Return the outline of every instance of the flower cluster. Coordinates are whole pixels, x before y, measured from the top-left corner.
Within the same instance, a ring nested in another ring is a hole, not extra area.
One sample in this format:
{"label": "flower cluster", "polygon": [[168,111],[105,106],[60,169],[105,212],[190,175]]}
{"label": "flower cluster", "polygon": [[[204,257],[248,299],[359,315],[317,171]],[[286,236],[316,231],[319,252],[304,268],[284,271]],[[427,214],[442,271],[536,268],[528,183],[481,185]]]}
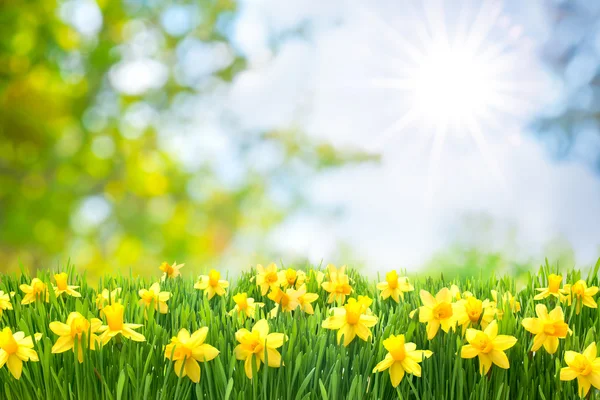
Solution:
{"label": "flower cluster", "polygon": [[[255,273],[226,298],[230,285],[216,269],[200,276],[194,285],[200,304],[217,304],[235,333],[235,347],[214,341],[238,360],[235,368],[252,380],[262,368],[283,368],[289,331],[277,322],[301,318],[322,318],[313,321],[310,328],[335,340],[338,346],[374,346],[378,355],[369,368],[374,374],[386,371],[393,387],[400,385],[406,373],[418,377],[427,372],[429,359],[438,357],[430,350],[442,335],[452,334],[459,345],[460,362],[476,367],[482,376],[510,368],[509,354],[515,346],[530,352],[530,357],[539,357],[538,353],[556,354],[561,347],[578,347],[577,341],[565,340],[575,329],[572,317],[581,313],[584,307],[596,309],[598,288],[581,279],[564,285],[562,275],[549,274],[546,287],[530,288],[531,296],[495,290],[484,293],[468,283],[465,291],[455,285],[437,287],[435,293],[422,289],[416,293],[408,278],[392,271],[370,289],[360,284],[359,277],[346,270],[346,266],[327,265],[325,272],[314,270],[280,269],[273,263],[265,267],[257,264]],[[132,290],[124,287],[105,287],[92,294],[73,284],[73,277],[65,272],[55,274],[52,281],[35,278],[19,285],[22,293],[13,301],[15,293],[0,291],[0,321],[9,321],[3,315],[14,311],[12,307],[52,307],[59,302],[65,307],[60,320],[50,322],[48,328],[55,336],[50,352],[54,354],[72,352],[79,363],[83,363],[106,346],[121,346],[128,340],[145,343],[148,325],[167,322],[173,308],[186,301],[169,291],[183,283],[180,270],[183,265],[163,263],[161,280]],[[161,356],[170,361],[168,370],[195,383],[200,382],[202,364],[219,357],[220,350],[210,344],[209,327],[196,325],[194,320],[189,331],[185,326],[172,331],[170,341],[161,347]],[[563,349],[565,365],[556,378],[564,381],[577,380],[579,396],[586,396],[592,386],[600,389],[600,363],[595,342],[586,339],[587,348]],[[28,334],[4,327],[0,332],[0,369],[6,364],[11,376],[20,379],[24,362],[37,362],[41,333]],[[411,328],[404,332],[392,332],[389,318],[406,318],[407,312]],[[81,298],[87,296],[93,310],[81,306]],[[390,315],[380,311],[383,305],[394,312]],[[562,307],[570,307],[570,315]]]}

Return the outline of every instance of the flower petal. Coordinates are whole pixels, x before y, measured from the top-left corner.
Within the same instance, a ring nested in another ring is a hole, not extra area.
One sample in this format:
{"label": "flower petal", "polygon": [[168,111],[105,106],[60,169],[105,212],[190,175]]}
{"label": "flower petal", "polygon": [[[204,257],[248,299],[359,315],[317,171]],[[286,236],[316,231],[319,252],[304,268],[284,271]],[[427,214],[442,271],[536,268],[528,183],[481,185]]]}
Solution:
{"label": "flower petal", "polygon": [[431,308],[433,308],[436,304],[435,298],[428,292],[424,290],[420,290],[420,297],[424,306]]}
{"label": "flower petal", "polygon": [[400,383],[402,380],[404,376],[404,369],[402,368],[402,364],[399,362],[394,362],[391,366],[389,372],[391,382],[393,386],[393,387],[397,387]]}
{"label": "flower petal", "polygon": [[490,354],[492,362],[501,368],[506,369],[510,367],[509,361],[505,353],[502,351],[494,349]]}
{"label": "flower petal", "polygon": [[7,366],[9,370],[15,379],[20,379],[22,372],[22,367],[23,363],[22,360],[15,355],[14,354],[9,356],[7,362]]}
{"label": "flower petal", "polygon": [[287,336],[285,334],[281,333],[271,333],[266,336],[266,347],[274,349],[277,348],[281,347],[286,340],[287,340]]}
{"label": "flower petal", "polygon": [[559,340],[557,337],[551,336],[547,336],[546,340],[544,342],[544,347],[549,354],[553,354],[557,351],[559,344]]}
{"label": "flower petal", "polygon": [[495,349],[502,350],[506,350],[512,347],[516,344],[517,340],[515,337],[507,335],[499,335],[492,341]]}
{"label": "flower petal", "polygon": [[252,331],[253,333],[258,332],[259,332],[260,337],[265,338],[266,338],[269,333],[269,328],[268,323],[266,319],[261,319],[253,326]]}
{"label": "flower petal", "polygon": [[277,368],[281,366],[281,354],[276,350],[272,348],[266,348],[267,356],[268,360],[268,366],[271,367]]}
{"label": "flower petal", "polygon": [[192,358],[188,358],[185,363],[185,367],[184,367],[187,375],[193,382],[198,383],[200,379],[200,367],[197,361],[196,361]]}
{"label": "flower petal", "polygon": [[467,359],[473,358],[477,356],[479,352],[476,348],[471,345],[463,345],[461,349],[461,357]]}
{"label": "flower petal", "polygon": [[564,367],[566,368],[561,368],[560,373],[560,380],[563,381],[569,381],[574,379],[578,376],[577,372],[569,367]]}
{"label": "flower petal", "polygon": [[71,330],[70,326],[61,322],[55,321],[49,324],[50,329],[57,335],[61,336],[70,335],[71,331]]}
{"label": "flower petal", "polygon": [[192,349],[192,357],[198,361],[204,362],[209,361],[215,358],[219,355],[219,350],[212,346],[207,344],[203,344],[198,347]]}
{"label": "flower petal", "polygon": [[588,360],[593,361],[596,359],[597,355],[597,349],[596,344],[597,343],[593,342],[584,350],[583,354]]}
{"label": "flower petal", "polygon": [[373,373],[383,371],[391,367],[391,365],[395,362],[393,358],[390,353],[387,353],[385,357],[382,361],[377,364],[373,370]]}
{"label": "flower petal", "polygon": [[523,327],[528,331],[533,334],[537,334],[543,331],[543,325],[540,319],[536,318],[524,318],[522,322]]}
{"label": "flower petal", "polygon": [[73,338],[69,335],[67,336],[63,336],[59,337],[55,344],[53,346],[51,352],[54,353],[61,353],[69,350],[73,348],[74,344],[74,342]]}

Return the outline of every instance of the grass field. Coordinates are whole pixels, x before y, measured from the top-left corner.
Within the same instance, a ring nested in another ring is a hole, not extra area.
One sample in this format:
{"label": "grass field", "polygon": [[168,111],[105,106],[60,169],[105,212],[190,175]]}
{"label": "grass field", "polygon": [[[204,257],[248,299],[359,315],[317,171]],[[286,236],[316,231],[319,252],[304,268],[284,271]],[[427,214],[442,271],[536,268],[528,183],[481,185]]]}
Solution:
{"label": "grass field", "polygon": [[[280,270],[274,275],[273,266],[253,268],[230,282],[213,272],[201,278],[186,277],[185,269],[164,263],[153,280],[128,275],[106,277],[93,287],[70,267],[65,268],[66,275],[55,276],[59,271],[38,272],[36,281],[25,272],[0,276],[0,365],[0,381],[4,399],[178,399],[199,398],[222,399],[389,399],[563,399],[578,398],[578,388],[590,388],[584,396],[599,400],[600,359],[595,359],[594,343],[598,341],[600,322],[594,300],[600,263],[582,273],[574,270],[561,273],[546,264],[520,288],[510,277],[446,281],[443,276],[404,278],[393,273],[374,281],[351,269],[301,267],[298,271]],[[242,293],[264,306],[251,304]]]}

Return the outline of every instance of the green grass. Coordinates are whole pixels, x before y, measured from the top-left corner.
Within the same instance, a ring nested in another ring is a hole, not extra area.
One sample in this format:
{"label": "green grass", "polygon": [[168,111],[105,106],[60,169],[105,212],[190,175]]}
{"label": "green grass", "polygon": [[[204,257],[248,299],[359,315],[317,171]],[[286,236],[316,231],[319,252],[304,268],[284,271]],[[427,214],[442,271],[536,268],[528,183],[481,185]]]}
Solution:
{"label": "green grass", "polygon": [[[0,371],[1,391],[7,399],[183,399],[197,398],[220,399],[387,399],[560,399],[577,398],[577,383],[559,381],[559,369],[564,366],[564,350],[582,351],[590,342],[599,340],[599,310],[586,308],[577,316],[574,305],[565,309],[566,319],[574,334],[560,341],[558,353],[549,356],[543,349],[531,354],[532,336],[520,323],[523,318],[535,316],[534,287],[545,287],[550,269],[547,265],[529,277],[526,287],[518,288],[510,277],[473,278],[448,281],[442,276],[411,279],[416,291],[408,293],[400,304],[379,298],[375,280],[368,279],[353,270],[349,271],[354,291],[352,296],[367,295],[374,299],[371,309],[379,318],[370,342],[356,338],[347,348],[336,343],[335,332],[322,328],[321,323],[327,316],[326,294],[313,279],[307,285],[308,291],[319,293],[314,316],[299,312],[281,314],[268,321],[272,332],[285,332],[290,339],[280,349],[284,365],[278,369],[262,366],[254,380],[246,378],[242,361],[237,361],[232,351],[236,345],[235,332],[242,327],[251,328],[254,322],[230,316],[226,313],[234,307],[232,296],[239,292],[247,292],[249,296],[266,303],[263,315],[273,307],[273,302],[262,295],[250,279],[255,271],[250,271],[233,280],[226,296],[209,300],[193,287],[196,279],[179,277],[161,284],[163,290],[172,292],[168,315],[150,313],[146,321],[142,307],[138,305],[138,289],[148,287],[157,280],[130,276],[105,277],[95,288],[87,285],[85,275],[78,275],[69,267],[70,284],[79,285],[82,298],[50,296],[50,301],[21,305],[22,294],[18,285],[32,281],[27,274],[0,275],[0,290],[17,292],[11,301],[15,310],[4,312],[0,320],[0,326],[23,331],[28,335],[41,331],[45,337],[35,345],[41,362],[25,362],[21,380],[13,379],[5,365]],[[499,323],[499,333],[515,336],[519,342],[507,352],[511,366],[507,371],[493,366],[489,375],[481,376],[478,371],[478,359],[460,359],[460,347],[466,343],[460,332],[440,333],[431,341],[427,340],[424,325],[408,317],[411,311],[422,305],[418,293],[421,288],[433,293],[452,284],[458,285],[462,291],[469,290],[480,299],[491,298],[490,290],[515,293],[522,306],[521,312],[513,314],[506,305],[504,317]],[[99,351],[84,351],[84,363],[79,364],[74,353],[51,354],[51,349],[57,337],[48,327],[51,321],[64,321],[72,310],[90,317],[99,317],[95,302],[96,293],[103,288],[112,289],[122,287],[121,299],[126,308],[125,322],[144,324],[140,331],[148,341],[139,343],[124,339],[113,339]],[[209,326],[207,341],[221,352],[214,360],[201,364],[201,378],[198,384],[175,375],[172,362],[164,359],[164,347],[181,327],[193,331],[203,326]],[[403,334],[419,348],[433,351],[433,356],[422,362],[422,378],[406,375],[398,387],[393,389],[387,372],[372,374],[373,367],[387,354],[381,342],[391,334]],[[582,277],[597,287],[600,262]],[[581,278],[581,272],[563,271],[566,283],[572,283]],[[51,271],[37,274],[48,286],[53,283]],[[589,398],[600,399],[598,391],[592,387]],[[550,308],[554,306],[553,299],[541,301]]]}

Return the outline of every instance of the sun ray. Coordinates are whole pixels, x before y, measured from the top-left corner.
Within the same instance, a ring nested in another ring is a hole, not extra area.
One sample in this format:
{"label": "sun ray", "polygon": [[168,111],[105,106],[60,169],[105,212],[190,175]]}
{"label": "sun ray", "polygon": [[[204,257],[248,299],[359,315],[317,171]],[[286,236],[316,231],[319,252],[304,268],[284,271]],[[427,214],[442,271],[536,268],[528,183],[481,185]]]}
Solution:
{"label": "sun ray", "polygon": [[438,167],[441,157],[445,139],[446,141],[447,124],[443,123],[438,123],[436,129],[433,139],[433,142],[429,157],[427,184],[425,198],[426,209],[430,209],[433,203],[433,199]]}
{"label": "sun ray", "polygon": [[411,60],[418,64],[423,55],[419,48],[413,44],[396,31],[385,19],[380,17],[374,10],[363,5],[360,9],[364,10],[364,14],[375,21],[374,25],[384,33],[384,37],[392,43],[394,49],[399,50]]}
{"label": "sun ray", "polygon": [[420,116],[419,112],[416,108],[412,108],[402,116],[393,123],[376,137],[371,143],[367,145],[368,150],[373,151],[377,150],[381,150],[381,147],[386,141],[389,137],[397,133],[402,133],[405,129],[418,120]]}
{"label": "sun ray", "polygon": [[491,171],[498,183],[502,185],[506,191],[507,187],[506,180],[496,158],[490,150],[486,139],[483,133],[479,122],[477,122],[473,116],[470,116],[465,119],[465,125],[472,138],[473,138],[484,161],[490,171]]}

